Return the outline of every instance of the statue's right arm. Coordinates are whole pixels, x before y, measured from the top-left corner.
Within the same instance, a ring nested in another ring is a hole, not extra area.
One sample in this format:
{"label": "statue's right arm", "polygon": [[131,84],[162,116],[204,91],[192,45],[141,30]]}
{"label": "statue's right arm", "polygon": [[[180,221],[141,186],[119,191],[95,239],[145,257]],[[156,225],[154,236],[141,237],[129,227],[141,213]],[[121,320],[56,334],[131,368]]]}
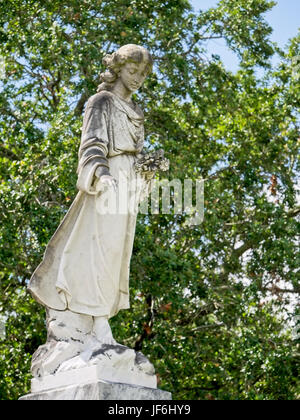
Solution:
{"label": "statue's right arm", "polygon": [[95,194],[95,190],[93,187],[95,177],[104,179],[108,178],[112,178],[109,172],[109,165],[107,157],[109,141],[108,128],[109,102],[109,98],[99,94],[91,97],[87,104],[84,117],[81,143],[79,151],[79,160],[77,172],[78,174],[78,180],[77,185],[78,189],[91,194]]}

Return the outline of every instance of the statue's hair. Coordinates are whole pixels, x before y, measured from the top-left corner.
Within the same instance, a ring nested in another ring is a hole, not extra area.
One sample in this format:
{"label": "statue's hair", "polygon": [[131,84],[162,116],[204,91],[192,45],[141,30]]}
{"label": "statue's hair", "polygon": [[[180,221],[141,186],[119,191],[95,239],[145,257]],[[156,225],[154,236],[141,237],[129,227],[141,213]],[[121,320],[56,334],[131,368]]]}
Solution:
{"label": "statue's hair", "polygon": [[128,44],[123,46],[113,53],[105,56],[102,61],[107,70],[103,73],[100,74],[100,79],[102,83],[98,87],[97,92],[105,90],[110,90],[113,88],[115,81],[119,78],[119,73],[123,65],[124,65],[128,62],[132,62],[136,63],[147,62],[147,74],[151,73],[153,64],[153,60],[148,50],[143,47],[133,44]]}

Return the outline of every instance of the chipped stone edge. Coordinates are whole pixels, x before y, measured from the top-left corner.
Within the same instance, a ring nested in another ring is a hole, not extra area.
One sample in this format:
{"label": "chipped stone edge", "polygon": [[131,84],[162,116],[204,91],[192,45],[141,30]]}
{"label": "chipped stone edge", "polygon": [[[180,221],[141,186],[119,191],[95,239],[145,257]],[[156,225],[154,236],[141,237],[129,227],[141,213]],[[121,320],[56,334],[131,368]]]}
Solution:
{"label": "chipped stone edge", "polygon": [[172,400],[172,393],[158,389],[149,388],[135,385],[98,380],[95,382],[87,382],[83,384],[70,385],[66,387],[61,387],[45,391],[25,395],[19,398],[19,400],[163,400],[165,401]]}

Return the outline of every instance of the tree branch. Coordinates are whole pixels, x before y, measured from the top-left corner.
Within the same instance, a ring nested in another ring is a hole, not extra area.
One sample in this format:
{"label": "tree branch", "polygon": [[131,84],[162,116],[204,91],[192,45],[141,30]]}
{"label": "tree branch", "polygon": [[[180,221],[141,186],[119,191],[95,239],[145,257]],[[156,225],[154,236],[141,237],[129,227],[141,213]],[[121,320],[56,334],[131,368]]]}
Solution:
{"label": "tree branch", "polygon": [[287,216],[289,217],[293,217],[299,214],[300,212],[300,206],[297,207],[288,211]]}
{"label": "tree branch", "polygon": [[154,337],[152,330],[154,322],[154,300],[151,294],[146,297],[146,302],[148,306],[147,315],[147,320],[143,325],[143,331],[139,338],[136,340],[134,348],[135,351],[140,351],[142,348],[143,343],[145,339],[150,339]]}
{"label": "tree branch", "polygon": [[83,92],[79,100],[78,101],[74,110],[74,114],[78,116],[82,115],[83,109],[85,104],[89,96],[87,91]]}
{"label": "tree branch", "polygon": [[2,145],[0,145],[0,156],[1,154],[3,158],[4,157],[14,161],[19,160],[18,156],[13,152],[9,149],[5,147]]}
{"label": "tree branch", "polygon": [[260,289],[263,290],[268,291],[274,294],[287,293],[299,294],[300,292],[300,290],[298,289],[284,289],[279,287],[275,285],[271,286],[273,287],[264,287]]}
{"label": "tree branch", "polygon": [[217,179],[220,174],[224,172],[229,170],[233,172],[235,172],[235,170],[234,166],[227,166],[225,167],[220,169],[203,180],[204,181],[212,180]]}

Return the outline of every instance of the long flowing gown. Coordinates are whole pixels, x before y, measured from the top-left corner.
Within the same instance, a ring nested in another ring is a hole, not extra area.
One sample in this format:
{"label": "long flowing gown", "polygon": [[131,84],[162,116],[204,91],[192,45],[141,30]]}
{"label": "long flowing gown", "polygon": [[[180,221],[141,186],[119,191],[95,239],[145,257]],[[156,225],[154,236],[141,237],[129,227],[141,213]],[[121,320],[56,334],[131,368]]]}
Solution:
{"label": "long flowing gown", "polygon": [[[103,91],[89,98],[84,117],[81,144],[79,152],[78,177],[77,187],[79,191],[69,210],[47,246],[43,260],[32,275],[28,288],[37,301],[50,308],[58,310],[67,310],[93,316],[106,316],[111,317],[117,314],[119,310],[129,308],[129,269],[136,224],[136,213],[129,211],[104,214],[102,210],[106,194],[97,192],[95,185],[95,171],[100,168],[103,174],[109,173],[116,179],[125,178],[131,186],[125,194],[137,195],[141,192],[138,187],[132,191],[132,185],[141,185],[133,182],[138,176],[134,169],[137,154],[142,150],[144,139],[143,114],[138,106],[132,107],[125,101],[108,91]],[[112,188],[109,194],[117,194]]]}

